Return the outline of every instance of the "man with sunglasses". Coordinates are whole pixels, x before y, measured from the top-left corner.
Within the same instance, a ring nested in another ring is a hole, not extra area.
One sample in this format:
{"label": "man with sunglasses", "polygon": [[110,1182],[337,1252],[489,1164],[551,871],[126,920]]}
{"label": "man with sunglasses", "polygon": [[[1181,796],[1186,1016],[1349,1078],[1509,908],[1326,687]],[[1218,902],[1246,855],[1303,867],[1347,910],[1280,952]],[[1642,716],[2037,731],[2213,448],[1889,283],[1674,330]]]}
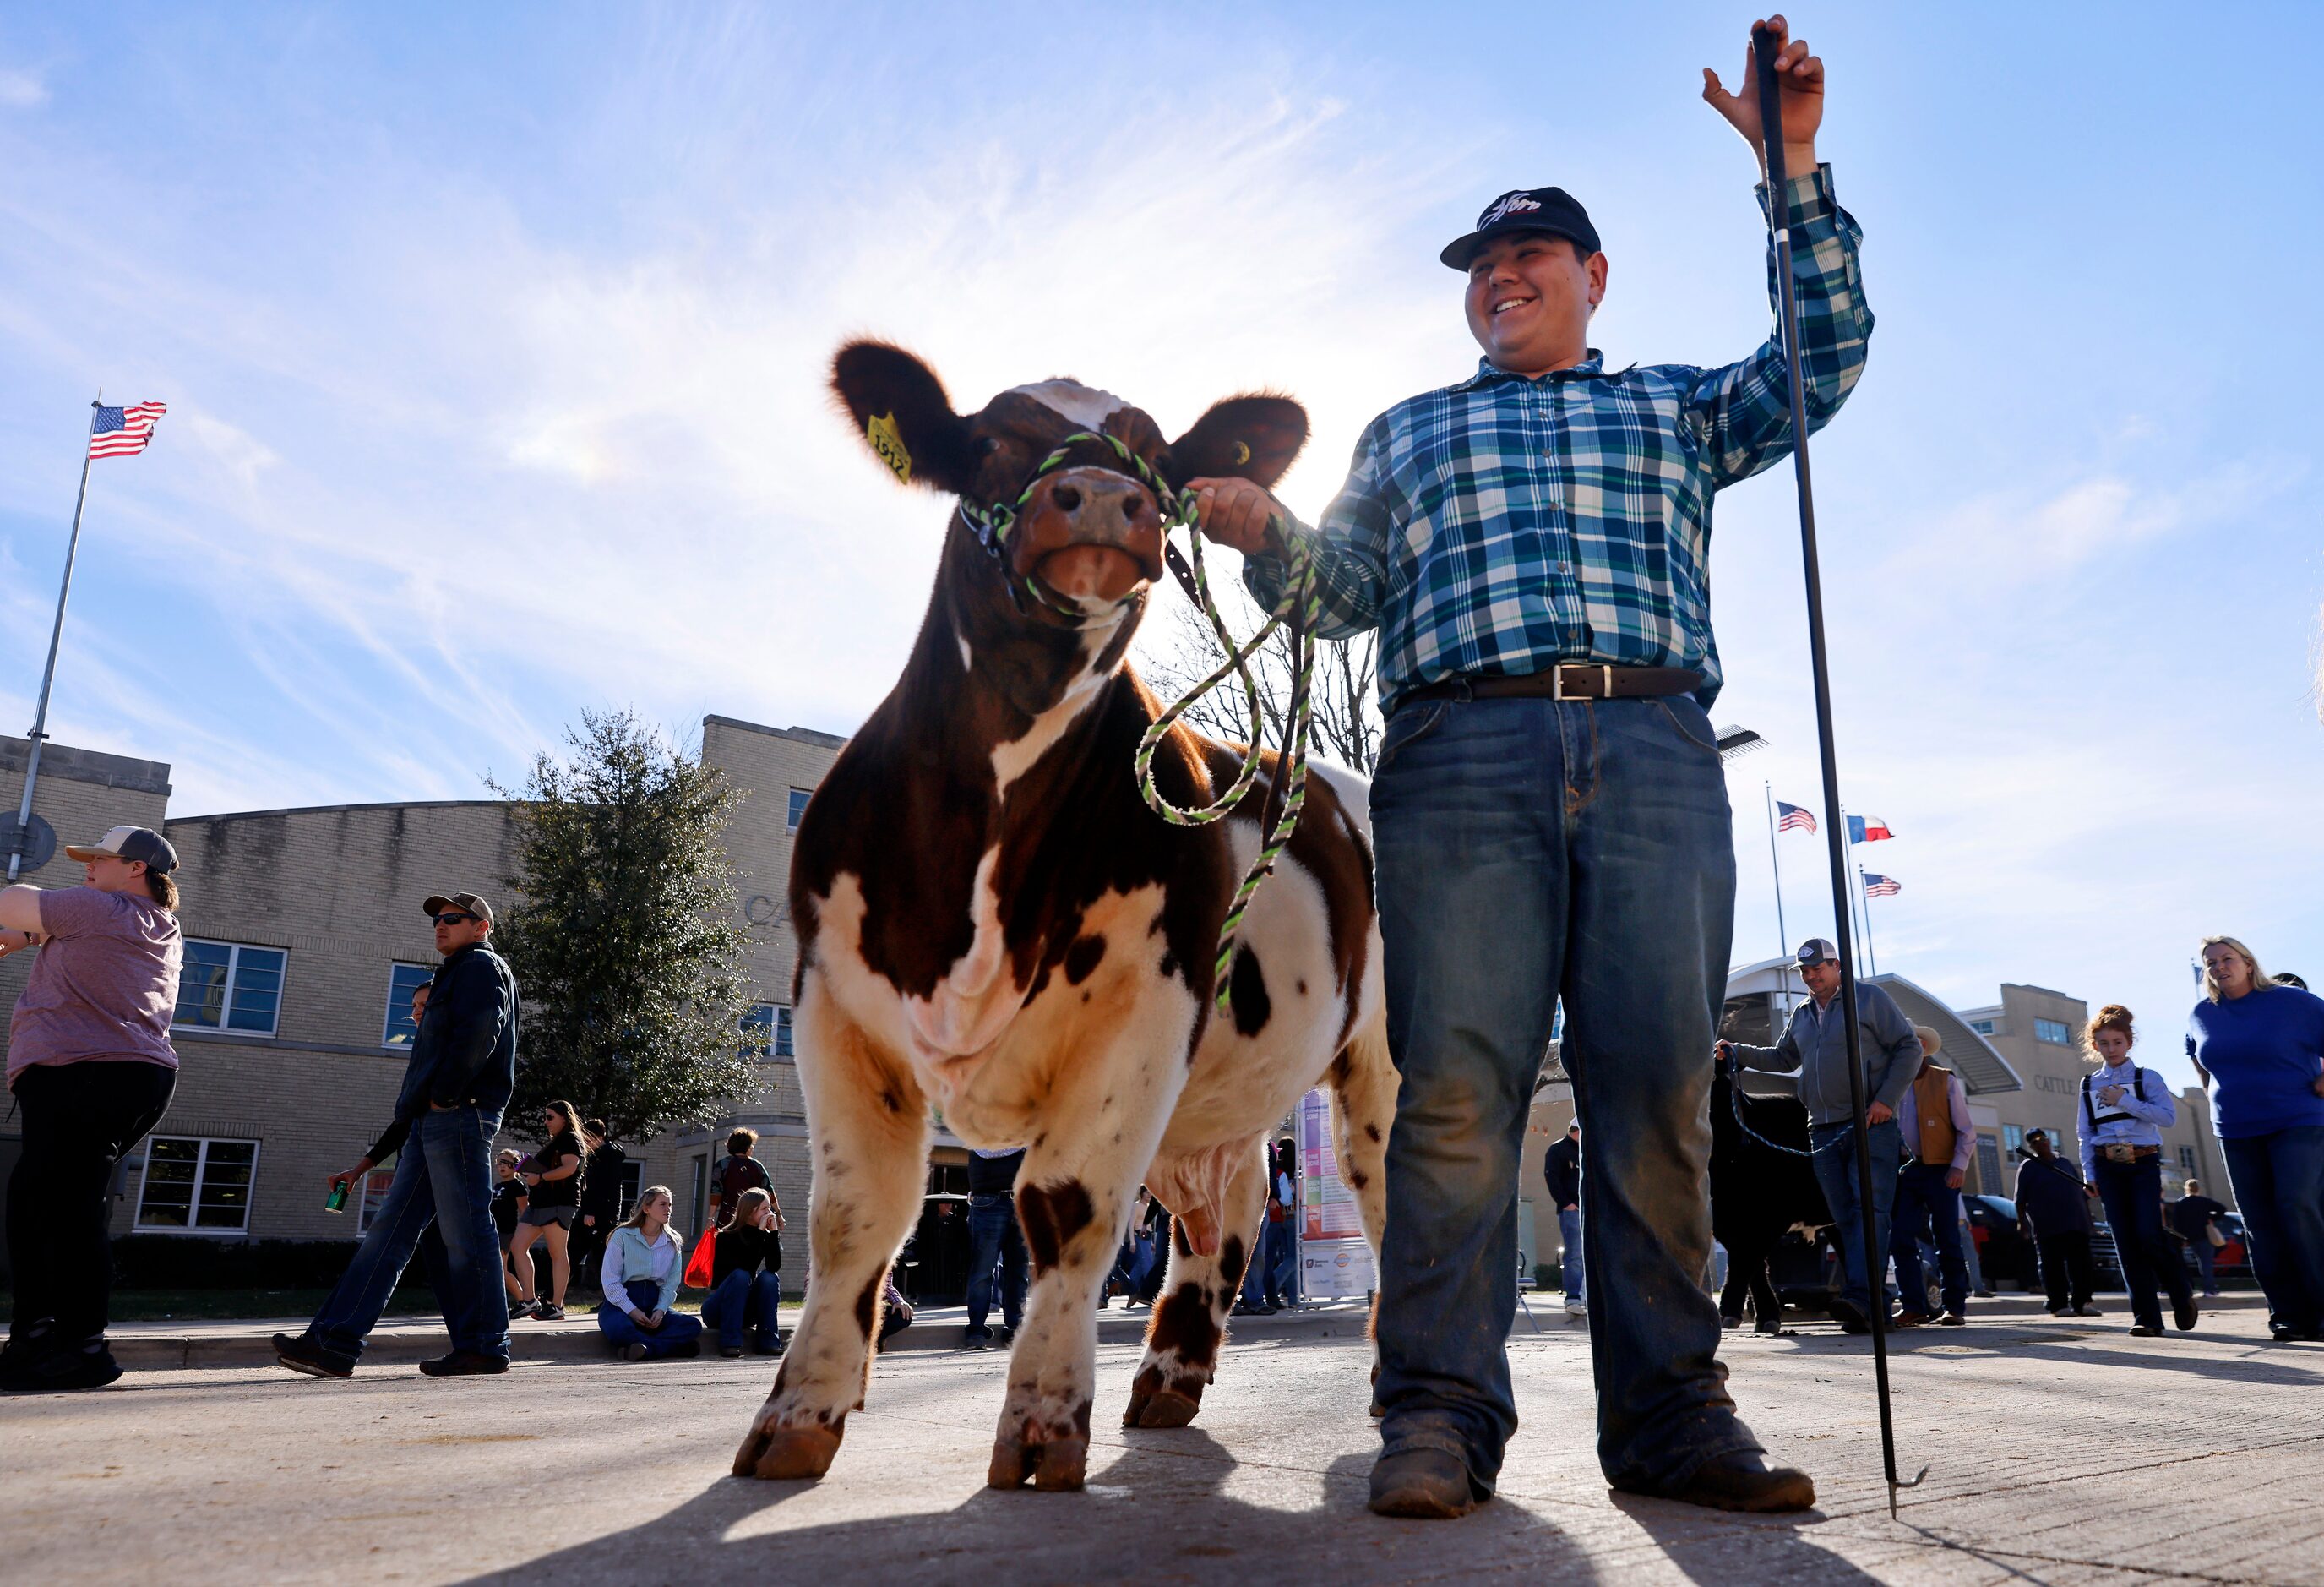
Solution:
{"label": "man with sunglasses", "polygon": [[422,909],[433,920],[436,947],[445,955],[417,1031],[397,1103],[396,1118],[409,1129],[394,1180],[338,1285],[302,1336],[275,1336],[279,1362],[292,1370],[320,1377],[350,1377],[364,1345],[431,1220],[441,1237],[444,1257],[438,1285],[455,1348],[447,1355],[420,1363],[429,1376],[499,1373],[509,1365],[509,1338],[501,1274],[502,1254],[491,1213],[492,1145],[512,1090],[518,1029],[518,992],[512,972],[485,942],[494,924],[491,906],[472,891],[429,897]]}

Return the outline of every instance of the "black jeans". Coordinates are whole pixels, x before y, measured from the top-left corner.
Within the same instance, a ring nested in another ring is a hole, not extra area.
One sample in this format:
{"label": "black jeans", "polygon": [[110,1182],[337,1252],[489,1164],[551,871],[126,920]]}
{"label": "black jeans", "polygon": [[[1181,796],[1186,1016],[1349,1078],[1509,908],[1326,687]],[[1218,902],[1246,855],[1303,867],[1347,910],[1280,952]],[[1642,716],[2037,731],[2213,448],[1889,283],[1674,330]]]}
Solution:
{"label": "black jeans", "polygon": [[2096,1182],[2111,1227],[2135,1321],[2158,1330],[2163,1324],[2156,1291],[2158,1280],[2177,1306],[2192,1304],[2191,1286],[2172,1240],[2163,1232],[2159,1156],[2151,1156],[2130,1164],[2117,1164],[2100,1155],[2096,1163]]}
{"label": "black jeans", "polygon": [[2089,1232],[2076,1231],[2058,1234],[2039,1236],[2036,1241],[2041,1272],[2047,1295],[2048,1306],[2053,1311],[2087,1306],[2091,1296],[2095,1278]]}
{"label": "black jeans", "polygon": [[23,1337],[41,1319],[55,1318],[55,1338],[68,1345],[103,1336],[107,1324],[112,1278],[109,1190],[116,1164],[161,1118],[174,1092],[176,1071],[134,1059],[35,1066],[21,1072],[11,1085],[23,1118],[22,1155],[9,1180],[6,1232],[14,1285],[11,1337]]}

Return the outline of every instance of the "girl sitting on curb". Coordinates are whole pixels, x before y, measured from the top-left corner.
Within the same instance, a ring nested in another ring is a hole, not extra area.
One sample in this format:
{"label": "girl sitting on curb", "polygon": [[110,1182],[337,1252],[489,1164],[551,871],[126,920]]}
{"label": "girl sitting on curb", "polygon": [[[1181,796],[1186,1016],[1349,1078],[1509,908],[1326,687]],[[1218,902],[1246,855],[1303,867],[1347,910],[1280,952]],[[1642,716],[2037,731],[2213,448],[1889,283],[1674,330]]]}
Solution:
{"label": "girl sitting on curb", "polygon": [[721,1354],[733,1359],[744,1354],[746,1329],[757,1353],[770,1356],[780,1353],[781,1342],[778,1328],[781,1255],[779,1232],[783,1225],[766,1190],[752,1187],[740,1194],[733,1221],[716,1233],[713,1254],[713,1286],[701,1308],[704,1321],[718,1327]]}
{"label": "girl sitting on curb", "polygon": [[653,1186],[641,1194],[631,1217],[616,1229],[607,1245],[600,1270],[604,1300],[596,1312],[601,1330],[626,1360],[699,1355],[702,1322],[697,1316],[671,1311],[683,1276],[682,1246],[669,1226],[673,1197],[668,1186]]}

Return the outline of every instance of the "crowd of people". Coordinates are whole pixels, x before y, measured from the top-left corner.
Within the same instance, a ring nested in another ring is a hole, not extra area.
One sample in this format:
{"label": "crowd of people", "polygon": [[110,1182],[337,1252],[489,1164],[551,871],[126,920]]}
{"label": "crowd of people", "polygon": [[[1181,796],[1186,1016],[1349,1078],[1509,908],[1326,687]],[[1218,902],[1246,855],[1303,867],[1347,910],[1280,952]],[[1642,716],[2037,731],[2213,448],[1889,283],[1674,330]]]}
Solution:
{"label": "crowd of people", "polygon": [[[597,1279],[597,1323],[610,1347],[630,1361],[696,1355],[709,1329],[724,1357],[779,1354],[783,1214],[752,1130],[736,1130],[713,1172],[700,1315],[677,1305],[689,1269],[668,1186],[647,1186],[621,1215],[622,1155],[603,1122],[556,1101],[534,1121],[539,1148],[493,1149],[514,1084],[521,1004],[513,974],[490,945],[493,908],[473,891],[425,900],[442,963],[412,1001],[416,1034],[390,1125],[337,1186],[392,1159],[395,1176],[337,1284],[304,1332],[274,1339],[281,1364],[311,1376],[350,1376],[394,1287],[416,1255],[439,1300],[453,1349],[420,1366],[431,1377],[504,1371],[514,1320],[562,1318],[576,1269]],[[176,1056],[167,1039],[181,956],[171,846],[146,829],[119,828],[71,853],[87,866],[82,888],[0,890],[0,954],[40,950],[12,1018],[7,1081],[23,1116],[24,1150],[12,1179],[7,1234],[16,1287],[0,1389],[98,1388],[120,1376],[105,1342],[111,1270],[107,1186],[115,1163],[161,1119],[175,1084]],[[1843,1259],[1835,1316],[1853,1332],[1889,1303],[1884,1269],[1893,1259],[1904,1304],[1891,1325],[1959,1324],[1981,1282],[1962,1232],[1960,1193],[1978,1140],[1961,1082],[1879,986],[1858,987],[1875,1225],[1868,1250],[1862,1232],[1835,949],[1816,938],[1797,955],[1807,992],[1774,1046],[1719,1042],[1717,1064],[1795,1074]],[[2202,997],[2189,1016],[2186,1051],[2206,1084],[2274,1339],[2324,1340],[2324,1003],[2289,977],[2270,978],[2240,940],[2214,936],[2202,943]],[[2222,1204],[2191,1180],[2165,1205],[2161,1132],[2177,1117],[2171,1089],[2132,1056],[2138,1034],[2130,1010],[2109,1003],[2083,1032],[2092,1067],[2078,1091],[2078,1149],[2070,1157],[2043,1130],[2030,1131],[2013,1189],[2053,1314],[2092,1316],[2094,1204],[2114,1233],[2137,1335],[2161,1334],[2165,1297],[2179,1329],[2197,1325],[2196,1285],[2213,1295]],[[1012,1192],[1022,1152],[977,1152],[971,1156],[966,1345],[1005,1344],[1022,1324],[1027,1262]],[[1240,1309],[1262,1310],[1296,1300],[1296,1161],[1289,1140],[1271,1147],[1267,1214]],[[1167,1262],[1168,1211],[1142,1190],[1101,1299],[1151,1304]],[[1587,1315],[1589,1295],[1578,1260],[1591,1166],[1579,1124],[1551,1149],[1545,1170],[1566,1246],[1568,1307]],[[889,1332],[909,1323],[910,1310],[892,1293]],[[1923,1264],[1931,1259],[1941,1299],[1931,1310]]]}
{"label": "crowd of people", "polygon": [[[1985,1287],[1971,1276],[1976,1245],[1965,1234],[1960,1195],[1979,1138],[1960,1078],[1937,1063],[1936,1032],[1911,1026],[1882,987],[1857,986],[1874,1259],[1868,1262],[1844,1025],[1835,1005],[1841,978],[1835,948],[1816,938],[1799,948],[1796,964],[1808,991],[1772,1047],[1723,1040],[1714,1049],[1717,1065],[1794,1075],[1810,1119],[1810,1148],[1842,1256],[1842,1285],[1831,1311],[1847,1332],[1868,1333],[1876,1304],[1890,1327],[1963,1324],[1969,1295]],[[2131,1010],[2108,1003],[2089,1019],[2081,1037],[2091,1066],[2077,1089],[2078,1163],[2061,1155],[2045,1130],[2027,1132],[2013,1189],[2021,1231],[2032,1241],[2051,1313],[2094,1318],[2093,1206],[2102,1209],[2122,1272],[2136,1337],[2162,1335],[2165,1298],[2175,1327],[2191,1331],[2200,1319],[2195,1284],[2213,1296],[2224,1206],[2189,1178],[2165,1201],[2163,1131],[2177,1121],[2177,1103],[2165,1081],[2131,1057],[2137,1034]],[[2253,1269],[2268,1303],[2270,1335],[2279,1342],[2324,1340],[2324,1004],[2293,977],[2267,977],[2249,948],[2233,937],[2211,937],[2202,943],[2202,997],[2189,1016],[2186,1052],[2212,1095],[2215,1122],[2248,1237]],[[1545,1168],[1563,1220],[1568,1205],[1554,1160]],[[1935,1257],[1941,1301],[1931,1306],[1924,1263]],[[1885,1270],[1893,1260],[1901,1309],[1892,1312]]]}

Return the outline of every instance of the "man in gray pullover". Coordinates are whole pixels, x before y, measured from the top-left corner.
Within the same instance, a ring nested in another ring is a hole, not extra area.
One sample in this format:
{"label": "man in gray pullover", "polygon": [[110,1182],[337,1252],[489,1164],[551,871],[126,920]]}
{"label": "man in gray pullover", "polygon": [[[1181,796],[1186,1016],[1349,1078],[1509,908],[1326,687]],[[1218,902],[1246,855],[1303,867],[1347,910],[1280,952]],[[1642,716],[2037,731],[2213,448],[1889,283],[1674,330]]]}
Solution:
{"label": "man in gray pullover", "polygon": [[1838,1226],[1845,1263],[1845,1292],[1833,1306],[1834,1318],[1849,1333],[1866,1333],[1877,1280],[1884,1315],[1886,1304],[1885,1272],[1894,1195],[1901,1156],[1895,1108],[1921,1066],[1923,1053],[1914,1028],[1884,989],[1858,983],[1857,997],[1864,1082],[1874,1216],[1872,1257],[1882,1269],[1877,1273],[1868,1266],[1851,1120],[1846,1031],[1838,1000],[1842,977],[1834,946],[1817,937],[1803,944],[1795,957],[1811,998],[1794,1007],[1780,1040],[1773,1047],[1726,1041],[1717,1043],[1718,1059],[1740,1067],[1798,1075],[1800,1096],[1809,1114],[1812,1166]]}

